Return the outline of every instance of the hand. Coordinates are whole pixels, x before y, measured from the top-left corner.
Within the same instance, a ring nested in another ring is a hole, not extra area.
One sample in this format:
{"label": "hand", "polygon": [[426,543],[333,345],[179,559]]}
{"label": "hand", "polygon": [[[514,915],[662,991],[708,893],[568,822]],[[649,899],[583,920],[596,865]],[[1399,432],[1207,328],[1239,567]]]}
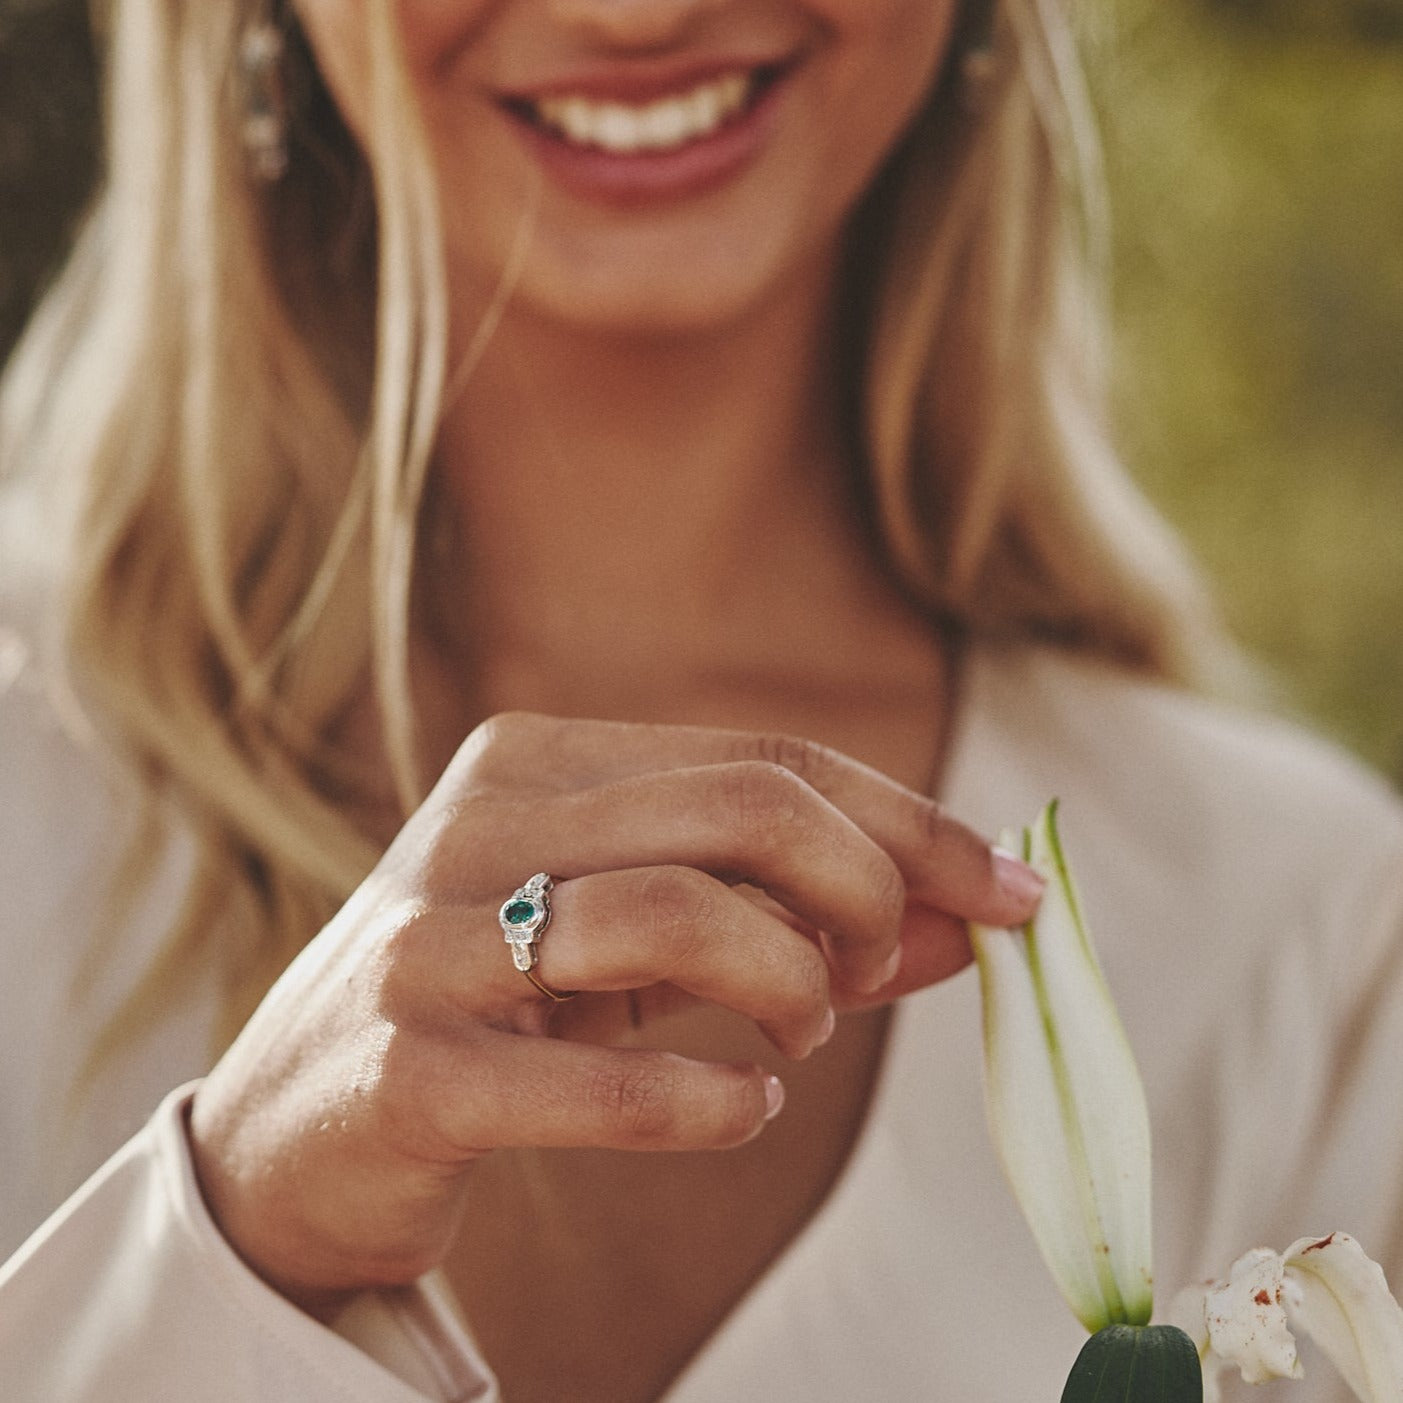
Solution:
{"label": "hand", "polygon": [[[359,890],[285,973],[196,1095],[190,1119],[196,1169],[212,1213],[237,1252],[286,1296],[320,1314],[356,1288],[408,1282],[440,1262],[452,1243],[472,1161],[495,1148],[529,1146],[688,1150],[732,1147],[757,1135],[779,1104],[780,1084],[757,1066],[707,1063],[652,1049],[609,1046],[618,1031],[691,999],[708,1000],[750,1017],[785,1055],[803,1058],[831,1032],[835,1010],[893,998],[959,970],[970,958],[965,922],[1022,923],[1036,906],[1040,880],[921,796],[835,751],[792,739],[704,729],[558,720],[510,713],[478,727]],[[535,973],[550,988],[582,992],[567,1004],[552,1004],[514,967],[497,918],[501,903],[537,870],[557,879]],[[764,903],[735,890],[740,882],[763,890]]]}

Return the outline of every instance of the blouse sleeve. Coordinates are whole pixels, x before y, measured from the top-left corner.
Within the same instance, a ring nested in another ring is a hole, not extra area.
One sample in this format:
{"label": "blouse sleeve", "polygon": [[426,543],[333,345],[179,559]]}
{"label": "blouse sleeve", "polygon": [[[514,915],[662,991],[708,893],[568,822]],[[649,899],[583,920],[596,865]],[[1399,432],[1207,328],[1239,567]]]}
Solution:
{"label": "blouse sleeve", "polygon": [[208,1215],[195,1180],[183,1124],[192,1086],[168,1096],[153,1119],[38,1231],[0,1271],[0,1395],[11,1403],[144,1403],[152,1399],[198,1398],[204,1403],[257,1403],[289,1397],[304,1403],[423,1403],[427,1400],[498,1403],[497,1385],[432,1278],[404,1290],[362,1295],[330,1329],[304,1314],[260,1280],[233,1252]]}

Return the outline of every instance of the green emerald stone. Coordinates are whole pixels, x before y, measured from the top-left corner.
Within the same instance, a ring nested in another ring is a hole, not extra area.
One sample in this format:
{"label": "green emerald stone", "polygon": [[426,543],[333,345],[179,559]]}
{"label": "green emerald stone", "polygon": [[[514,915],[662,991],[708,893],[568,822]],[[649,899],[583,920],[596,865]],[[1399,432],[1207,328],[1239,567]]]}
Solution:
{"label": "green emerald stone", "polygon": [[513,925],[524,925],[529,923],[536,913],[535,905],[528,900],[518,899],[508,903],[504,913],[504,918],[507,923]]}

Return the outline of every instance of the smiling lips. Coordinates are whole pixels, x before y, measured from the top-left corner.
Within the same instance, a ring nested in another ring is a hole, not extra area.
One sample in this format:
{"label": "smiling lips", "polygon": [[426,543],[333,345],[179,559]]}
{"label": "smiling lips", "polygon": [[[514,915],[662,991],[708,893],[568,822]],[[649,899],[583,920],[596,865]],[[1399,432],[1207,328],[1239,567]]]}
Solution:
{"label": "smiling lips", "polygon": [[656,155],[676,152],[713,136],[748,113],[781,73],[777,64],[726,71],[672,93],[640,101],[563,91],[540,97],[514,96],[502,100],[508,111],[543,134],[569,146],[619,157]]}

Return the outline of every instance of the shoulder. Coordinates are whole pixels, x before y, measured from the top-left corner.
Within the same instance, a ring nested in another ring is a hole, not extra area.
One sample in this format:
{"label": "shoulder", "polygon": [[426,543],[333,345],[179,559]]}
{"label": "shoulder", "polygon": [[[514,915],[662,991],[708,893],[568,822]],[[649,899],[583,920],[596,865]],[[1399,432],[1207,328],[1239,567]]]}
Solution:
{"label": "shoulder", "polygon": [[[1161,1276],[1172,1283],[1195,1279],[1253,1242],[1287,1242],[1308,1222],[1344,1226],[1381,1252],[1392,1241],[1403,1210],[1403,1177],[1396,1153],[1396,1053],[1403,1040],[1403,802],[1387,785],[1333,745],[1286,723],[1225,706],[1094,663],[1046,651],[986,655],[972,677],[965,736],[952,798],[988,829],[1027,822],[1047,798],[1061,798],[1060,820],[1087,917],[1141,1067],[1162,1147],[1156,1158]],[[1388,1270],[1403,1270],[1395,1251]]]}
{"label": "shoulder", "polygon": [[1275,881],[1297,889],[1306,879],[1328,885],[1393,871],[1403,890],[1403,798],[1341,748],[1286,721],[1226,705],[1101,663],[1049,650],[1027,649],[990,655],[978,667],[971,700],[982,745],[1017,757],[1019,767],[1045,779],[1043,787],[1085,811],[1067,818],[1105,840],[1131,839],[1160,864],[1226,889],[1236,883],[1263,892]]}
{"label": "shoulder", "polygon": [[0,886],[6,893],[5,925],[32,925],[43,909],[52,907],[112,844],[115,813],[123,807],[94,739],[86,733],[75,709],[65,707],[52,670],[43,665],[39,638],[12,615],[0,608],[0,774],[4,774],[4,802],[0,806]]}
{"label": "shoulder", "polygon": [[1333,745],[1279,720],[1246,713],[1097,664],[1039,649],[986,656],[973,670],[963,740],[951,782],[951,807],[988,832],[1028,822],[1047,799],[1059,798],[1063,834],[1112,985],[1133,1005],[1141,1036],[1172,1061],[1183,1061],[1184,1029],[1192,1024],[1221,1046],[1208,1029],[1227,1025],[1274,1045],[1288,1023],[1298,1052],[1321,1051],[1372,987],[1403,988],[1403,801],[1388,786]]}
{"label": "shoulder", "polygon": [[[0,1181],[8,1186],[0,1206],[0,1259],[77,1182],[141,1122],[177,1072],[186,1077],[203,1068],[204,1010],[193,1008],[189,1019],[173,1019],[125,1062],[81,1114],[70,1114],[77,1073],[101,1028],[150,962],[174,916],[190,875],[190,846],[169,823],[152,822],[135,783],[117,766],[71,704],[47,659],[41,601],[13,590],[0,592],[0,894],[0,1110]],[[120,879],[136,858],[140,839],[143,882],[124,902]]]}
{"label": "shoulder", "polygon": [[[55,553],[45,550],[44,542],[61,533],[52,504],[45,506],[32,488],[9,482],[0,494],[0,738],[0,771],[4,787],[0,815],[0,888],[8,898],[0,912],[0,959],[12,960],[19,931],[44,929],[50,938],[48,963],[66,963],[87,911],[100,907],[104,882],[135,837],[143,816],[141,788],[104,742],[69,686],[61,646],[57,605],[62,583]],[[59,925],[73,937],[53,943]]]}
{"label": "shoulder", "polygon": [[[31,895],[46,888],[53,869],[81,859],[104,828],[98,811],[105,806],[103,767],[97,747],[74,706],[65,704],[57,649],[58,625],[56,604],[60,586],[57,552],[51,546],[59,531],[52,503],[46,504],[31,479],[0,484],[0,773],[4,778],[4,803],[0,807],[0,863],[7,894]],[[68,841],[53,841],[62,832]]]}

